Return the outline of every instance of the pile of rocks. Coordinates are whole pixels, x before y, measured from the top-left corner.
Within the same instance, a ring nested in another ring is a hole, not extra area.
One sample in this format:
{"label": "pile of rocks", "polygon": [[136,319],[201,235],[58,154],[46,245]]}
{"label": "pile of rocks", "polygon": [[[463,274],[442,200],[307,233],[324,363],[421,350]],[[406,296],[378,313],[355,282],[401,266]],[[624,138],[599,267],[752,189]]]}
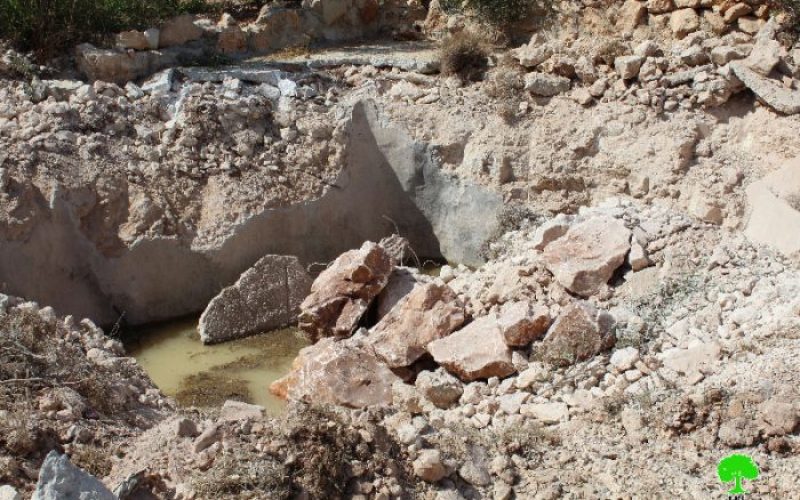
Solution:
{"label": "pile of rocks", "polygon": [[[674,40],[667,36],[662,40],[649,38],[639,42],[631,49],[623,42],[612,42],[618,45],[597,45],[593,48],[582,39],[569,42],[549,41],[540,35],[534,36],[528,44],[517,49],[514,54],[520,65],[530,71],[525,77],[525,88],[534,95],[548,97],[569,92],[573,81],[578,82],[571,96],[585,106],[599,100],[619,100],[652,107],[658,111],[673,111],[698,107],[712,108],[724,104],[733,95],[747,88],[761,100],[781,113],[792,114],[800,112],[798,80],[800,68],[797,50],[777,41],[781,21],[776,16],[767,21],[769,14],[765,3],[754,7],[747,3],[729,4],[715,4],[713,9],[702,9],[702,15],[689,5],[678,8],[671,2],[641,2],[630,0],[621,8],[620,27],[633,32],[642,24],[654,31],[668,18]],[[754,11],[759,17],[742,15]]]}

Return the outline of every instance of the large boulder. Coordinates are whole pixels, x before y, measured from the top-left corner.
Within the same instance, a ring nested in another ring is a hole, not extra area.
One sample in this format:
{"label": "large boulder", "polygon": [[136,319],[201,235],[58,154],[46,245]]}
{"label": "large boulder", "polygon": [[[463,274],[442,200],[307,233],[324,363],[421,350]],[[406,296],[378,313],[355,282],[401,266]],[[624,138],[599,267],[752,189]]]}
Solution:
{"label": "large boulder", "polygon": [[300,10],[280,7],[272,4],[267,4],[262,9],[256,21],[246,28],[249,42],[249,49],[257,53],[264,53],[289,47],[308,44],[312,39],[305,25],[303,17],[299,14]]}
{"label": "large boulder", "polygon": [[424,274],[413,268],[405,267],[398,267],[393,270],[386,286],[376,299],[376,320],[381,320],[405,297],[418,285],[431,282],[433,278]]}
{"label": "large boulder", "polygon": [[493,377],[505,377],[513,374],[516,370],[512,362],[512,351],[507,345],[495,314],[477,319],[464,328],[442,339],[431,342],[428,346],[428,350],[436,362],[465,382]]}
{"label": "large boulder", "polygon": [[286,327],[295,321],[300,310],[300,305],[311,288],[312,280],[296,257],[273,255],[266,255],[240,276],[236,283],[224,289],[213,299],[200,317],[199,328],[200,337],[204,343],[214,343]]}
{"label": "large boulder", "polygon": [[730,67],[737,78],[759,98],[775,110],[788,115],[800,113],[800,91],[788,89],[782,86],[781,82],[761,75],[746,66],[739,61],[729,63]]}
{"label": "large boulder", "polygon": [[404,298],[373,328],[369,338],[376,354],[392,368],[407,367],[424,355],[427,347],[431,342],[448,336],[465,322],[465,310],[458,300],[455,293],[446,285],[439,283],[429,283],[417,286]]}
{"label": "large boulder", "polygon": [[598,310],[588,302],[576,302],[566,307],[551,327],[539,347],[539,352],[543,360],[556,366],[567,366],[591,358],[603,350],[611,348],[617,340],[614,334],[614,320],[607,312]]}
{"label": "large boulder", "polygon": [[31,500],[116,500],[116,496],[110,491],[99,480],[75,466],[71,464],[67,455],[61,455],[52,450],[45,459],[39,472],[39,478]]}
{"label": "large boulder", "polygon": [[755,243],[768,245],[787,255],[800,252],[800,158],[797,158],[779,170],[748,186],[746,191],[748,207],[750,214],[744,231],[746,236]]}
{"label": "large boulder", "polygon": [[573,293],[586,297],[596,294],[603,285],[607,283],[617,268],[625,262],[625,258],[630,249],[631,231],[619,220],[605,216],[597,216],[572,226],[567,233],[547,246],[543,254],[543,259],[547,268],[552,272],[558,282]]}
{"label": "large boulder", "polygon": [[90,80],[99,80],[113,82],[122,84],[140,78],[149,74],[153,65],[153,54],[147,51],[143,52],[130,52],[114,49],[101,49],[89,44],[81,44],[76,49],[76,61],[79,68]]}
{"label": "large boulder", "polygon": [[366,347],[356,339],[337,340],[332,338],[324,338],[314,345],[304,348],[293,363],[292,371],[288,375],[272,384],[269,389],[274,395],[286,399],[318,404],[331,404],[353,408],[363,408],[373,406],[384,406],[392,404],[392,385],[401,380]]}
{"label": "large boulder", "polygon": [[366,242],[360,249],[348,251],[335,260],[332,265],[320,274],[311,287],[311,293],[300,306],[299,327],[306,332],[313,343],[323,337],[349,337],[355,330],[372,301],[384,288],[394,267],[391,258],[384,248],[374,242]]}
{"label": "large boulder", "polygon": [[161,27],[159,41],[160,47],[169,47],[183,44],[200,39],[203,34],[203,29],[199,26],[195,24],[195,16],[190,14],[185,14],[169,20]]}
{"label": "large boulder", "polygon": [[498,318],[498,322],[507,345],[517,347],[523,347],[544,336],[551,323],[550,313],[547,307],[539,305],[533,305],[526,301],[505,304]]}

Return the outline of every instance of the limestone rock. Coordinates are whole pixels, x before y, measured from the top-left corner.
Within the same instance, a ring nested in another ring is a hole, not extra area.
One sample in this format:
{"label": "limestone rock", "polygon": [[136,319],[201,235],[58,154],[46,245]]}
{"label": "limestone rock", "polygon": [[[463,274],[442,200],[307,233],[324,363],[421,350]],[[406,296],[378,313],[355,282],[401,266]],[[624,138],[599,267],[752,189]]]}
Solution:
{"label": "limestone rock", "polygon": [[216,425],[210,425],[197,436],[193,443],[193,449],[195,453],[199,453],[208,448],[220,440],[221,437],[219,427]]}
{"label": "limestone rock", "polygon": [[447,474],[447,469],[443,462],[440,452],[437,450],[422,450],[417,458],[413,463],[413,469],[416,476],[427,482],[435,483],[444,478]]}
{"label": "limestone rock", "polygon": [[424,371],[419,374],[415,382],[416,389],[421,393],[438,408],[445,409],[449,408],[457,402],[463,393],[463,387],[460,381],[443,370],[435,371]]}
{"label": "limestone rock", "polygon": [[621,372],[631,369],[640,358],[639,351],[634,347],[626,347],[626,348],[615,350],[610,359],[610,362],[612,366]]}
{"label": "limestone rock", "polygon": [[558,282],[574,293],[586,297],[596,293],[612,276],[615,270],[623,263],[630,248],[631,233],[621,221],[610,217],[598,216],[589,219],[570,228],[566,235],[548,245],[543,254],[543,260]]}
{"label": "limestone rock", "polygon": [[724,12],[723,17],[724,21],[729,24],[736,22],[740,18],[751,13],[752,11],[752,7],[746,3],[741,2],[735,4],[731,6]]}
{"label": "limestone rock", "polygon": [[69,499],[84,500],[113,500],[117,498],[99,480],[75,466],[71,463],[66,455],[61,455],[55,451],[51,451],[45,459],[40,470],[37,484],[31,500],[65,500]]}
{"label": "limestone rock", "polygon": [[169,20],[161,27],[159,39],[159,43],[160,47],[169,47],[184,44],[188,42],[200,39],[203,34],[203,30],[195,24],[195,15],[185,14]]}
{"label": "limestone rock", "polygon": [[700,19],[696,11],[691,8],[686,8],[677,10],[671,14],[670,23],[670,27],[674,35],[678,38],[682,38],[700,28]]}
{"label": "limestone rock", "polygon": [[227,400],[223,405],[220,414],[220,420],[225,421],[259,420],[263,417],[265,411],[265,407],[232,400]]}
{"label": "limestone rock", "polygon": [[627,0],[621,8],[618,20],[618,26],[625,32],[633,32],[638,25],[642,24],[647,13],[646,3],[635,0]]}
{"label": "limestone rock", "polygon": [[773,80],[760,75],[751,69],[738,62],[734,62],[729,65],[736,76],[747,87],[757,96],[777,111],[786,114],[795,114],[800,113],[800,91],[794,91],[782,87],[779,81]]}
{"label": "limestone rock", "polygon": [[533,246],[536,250],[543,250],[551,243],[567,233],[573,220],[573,217],[565,214],[559,214],[554,218],[544,223],[535,231],[532,242]]}
{"label": "limestone rock", "polygon": [[675,9],[675,6],[673,0],[647,0],[647,9],[650,13],[655,14],[661,14],[665,13],[670,12]]}
{"label": "limestone rock", "polygon": [[763,76],[768,76],[781,60],[784,53],[782,46],[778,41],[771,39],[765,40],[758,40],[747,58],[741,62],[755,72]]}
{"label": "limestone rock", "polygon": [[0,500],[22,500],[22,496],[16,489],[11,486],[7,485],[2,485],[4,486],[0,486]]}
{"label": "limestone rock", "polygon": [[152,55],[148,52],[139,52],[129,53],[119,50],[97,48],[90,44],[81,44],[76,49],[76,61],[79,68],[90,80],[100,80],[119,83],[123,83],[140,78],[148,73],[152,64]]}
{"label": "limestone rock", "polygon": [[235,26],[222,30],[219,34],[217,41],[217,48],[221,54],[232,54],[244,52],[248,49],[248,36],[240,27]]}
{"label": "limestone rock", "polygon": [[566,307],[553,324],[539,348],[543,359],[552,364],[560,366],[568,366],[577,362],[586,360],[606,349],[612,347],[616,340],[613,330],[614,320],[606,311],[599,311],[593,306],[586,302],[576,302]]}
{"label": "limestone rock", "polygon": [[742,59],[748,56],[752,48],[745,45],[740,45],[732,46],[723,45],[713,48],[710,55],[713,63],[719,66],[723,66],[734,60]]}
{"label": "limestone rock", "polygon": [[431,282],[432,278],[421,273],[414,268],[404,267],[397,267],[392,271],[387,284],[375,300],[377,305],[376,310],[376,320],[381,320],[405,297],[418,285]]}
{"label": "limestone rock", "polygon": [[300,306],[299,327],[305,331],[312,342],[324,337],[349,337],[353,332],[372,301],[384,288],[394,267],[389,254],[380,246],[372,242],[366,242],[360,249],[348,251],[336,259],[331,266],[321,273],[311,286],[311,293]]}
{"label": "limestone rock", "polygon": [[236,283],[222,290],[209,304],[201,316],[199,324],[199,334],[204,343],[215,343],[286,327],[294,322],[300,310],[300,304],[311,288],[311,278],[296,258],[289,256],[267,255],[262,258],[240,276]]}
{"label": "limestone rock", "polygon": [[564,403],[532,403],[521,406],[521,411],[522,415],[532,417],[546,424],[555,424],[567,419],[569,414],[567,405]]}
{"label": "limestone rock", "polygon": [[261,9],[258,19],[248,29],[249,48],[256,53],[266,53],[270,51],[295,46],[300,46],[311,41],[308,31],[304,29],[304,18],[299,14],[301,10],[280,7],[272,4],[267,4]]}
{"label": "limestone rock", "polygon": [[117,47],[124,49],[145,50],[149,49],[149,43],[143,32],[133,30],[118,33],[115,42]]}
{"label": "limestone rock", "polygon": [[539,38],[534,38],[528,44],[518,48],[512,52],[515,58],[519,61],[521,65],[527,68],[534,68],[544,62],[552,56],[553,52],[551,47],[545,43],[539,43]]}
{"label": "limestone rock", "polygon": [[285,377],[270,385],[270,391],[278,397],[318,404],[331,404],[353,408],[363,408],[373,406],[385,406],[392,403],[392,385],[401,380],[365,346],[353,339],[337,340],[325,337],[316,344],[303,349],[293,363],[292,371]]}
{"label": "limestone rock", "polygon": [[759,412],[762,423],[763,430],[766,435],[781,436],[792,433],[797,427],[800,420],[800,413],[790,401],[777,398],[773,398],[759,405]]}
{"label": "limestone rock", "polygon": [[551,323],[549,311],[547,307],[539,305],[534,305],[525,301],[506,304],[497,319],[507,345],[514,347],[523,347],[544,336]]}
{"label": "limestone rock", "polygon": [[632,243],[630,252],[628,256],[628,262],[634,272],[636,272],[649,267],[652,263],[649,258],[645,249],[642,245],[637,242]]}
{"label": "limestone rock", "polygon": [[435,361],[464,381],[469,381],[494,377],[505,377],[517,371],[512,363],[512,350],[507,346],[497,319],[494,315],[479,318],[462,329],[442,339],[429,343],[428,349]]}
{"label": "limestone rock", "polygon": [[453,292],[446,284],[428,283],[417,286],[405,297],[372,329],[369,338],[376,354],[391,367],[396,368],[409,366],[426,353],[427,346],[433,341],[446,337],[461,326],[465,320],[465,311]]}
{"label": "limestone rock", "polygon": [[747,238],[756,243],[768,245],[787,255],[800,251],[800,159],[795,159],[779,170],[748,186],[746,192],[748,205],[750,214],[744,231]]}
{"label": "limestone rock", "polygon": [[525,75],[525,89],[535,95],[545,97],[551,97],[570,90],[570,79],[559,76],[536,72],[532,72]]}
{"label": "limestone rock", "polygon": [[632,55],[630,56],[621,56],[616,58],[614,62],[615,69],[620,78],[626,80],[636,78],[638,75],[645,58],[637,55]]}

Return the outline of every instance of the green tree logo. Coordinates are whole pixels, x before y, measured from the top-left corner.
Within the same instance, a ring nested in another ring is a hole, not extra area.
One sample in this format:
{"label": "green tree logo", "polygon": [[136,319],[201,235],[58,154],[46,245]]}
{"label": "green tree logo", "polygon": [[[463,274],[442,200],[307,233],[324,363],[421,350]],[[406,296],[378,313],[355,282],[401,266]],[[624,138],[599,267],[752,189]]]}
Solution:
{"label": "green tree logo", "polygon": [[749,456],[738,454],[732,454],[722,459],[719,463],[717,470],[719,479],[725,484],[735,480],[735,486],[727,493],[730,495],[741,495],[749,493],[742,487],[742,479],[746,479],[751,481],[757,479],[760,473],[758,467],[755,463]]}

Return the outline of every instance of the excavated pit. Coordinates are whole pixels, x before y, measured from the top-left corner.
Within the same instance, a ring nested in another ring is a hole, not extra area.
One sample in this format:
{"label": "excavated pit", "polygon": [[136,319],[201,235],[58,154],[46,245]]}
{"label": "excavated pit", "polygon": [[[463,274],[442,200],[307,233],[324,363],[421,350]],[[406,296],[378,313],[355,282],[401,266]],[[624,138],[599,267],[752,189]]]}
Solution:
{"label": "excavated pit", "polygon": [[201,246],[177,237],[140,238],[116,256],[105,256],[81,230],[79,218],[65,193],[55,190],[49,202],[49,212],[24,241],[4,241],[0,246],[0,280],[5,292],[52,305],[59,313],[90,318],[99,324],[110,326],[122,316],[128,325],[143,325],[199,313],[220,290],[234,282],[239,275],[265,254],[296,255],[304,266],[329,262],[344,251],[397,232],[409,240],[418,256],[473,265],[481,264],[480,247],[498,230],[502,196],[481,186],[471,185],[442,171],[431,153],[429,145],[414,141],[407,133],[386,120],[371,101],[360,101],[354,105],[348,127],[346,162],[337,179],[320,198],[282,208],[265,210],[234,227],[219,245]]}

